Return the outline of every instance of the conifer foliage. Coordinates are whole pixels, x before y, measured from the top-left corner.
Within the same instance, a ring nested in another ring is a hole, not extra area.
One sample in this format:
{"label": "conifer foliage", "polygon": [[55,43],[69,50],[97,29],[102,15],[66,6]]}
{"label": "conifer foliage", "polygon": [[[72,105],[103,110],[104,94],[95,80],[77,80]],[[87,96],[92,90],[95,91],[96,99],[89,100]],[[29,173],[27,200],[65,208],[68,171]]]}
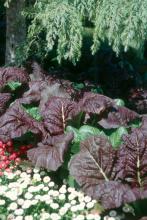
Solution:
{"label": "conifer foliage", "polygon": [[57,44],[57,56],[59,63],[63,59],[71,60],[74,64],[80,59],[83,35],[84,34],[85,20],[89,20],[94,28],[93,29],[93,44],[91,50],[93,54],[98,50],[102,42],[108,42],[116,53],[117,55],[123,51],[127,52],[130,48],[134,50],[139,57],[143,56],[144,44],[147,37],[147,0],[134,0],[130,1],[124,0],[109,0],[111,1],[103,0],[69,0],[36,0],[32,10],[28,10],[25,15],[33,19],[28,31],[28,46],[32,47],[33,44],[37,45],[37,42],[41,33],[45,33],[45,44],[43,45],[47,54]]}

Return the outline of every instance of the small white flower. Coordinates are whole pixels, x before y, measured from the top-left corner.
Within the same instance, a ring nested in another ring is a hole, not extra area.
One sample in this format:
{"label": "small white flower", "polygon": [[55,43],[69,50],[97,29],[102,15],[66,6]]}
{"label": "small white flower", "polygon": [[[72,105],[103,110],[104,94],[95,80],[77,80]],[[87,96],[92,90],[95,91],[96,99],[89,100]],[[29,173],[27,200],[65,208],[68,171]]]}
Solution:
{"label": "small white flower", "polygon": [[17,204],[21,206],[24,204],[24,199],[21,199],[21,198],[17,200]]}
{"label": "small white flower", "polygon": [[59,193],[64,194],[68,193],[67,192],[66,188],[62,187],[59,189]]}
{"label": "small white flower", "polygon": [[16,175],[12,173],[8,173],[10,174],[6,177],[10,180],[13,179],[15,176]]}
{"label": "small white flower", "polygon": [[20,175],[21,173],[21,171],[20,170],[16,170],[15,175]]}
{"label": "small white flower", "polygon": [[87,214],[86,217],[87,220],[94,220],[95,219],[95,215],[93,214]]}
{"label": "small white flower", "polygon": [[26,215],[24,219],[27,220],[33,220],[33,216],[31,215],[27,215],[27,217]]}
{"label": "small white flower", "polygon": [[50,181],[50,177],[46,176],[43,178],[43,182],[45,183],[49,183]]}
{"label": "small white flower", "polygon": [[31,168],[27,168],[26,172],[29,174],[33,173],[32,172],[32,169]]}
{"label": "small white flower", "polygon": [[77,203],[76,200],[72,200],[71,203],[71,205],[75,205]]}
{"label": "small white flower", "polygon": [[51,198],[47,200],[44,202],[48,205],[52,204],[53,202],[53,200]]}
{"label": "small white flower", "polygon": [[34,174],[35,173],[39,173],[40,169],[37,167],[33,169]]}
{"label": "small white flower", "polygon": [[64,194],[60,194],[58,198],[60,199],[58,200],[62,200],[60,201],[65,200],[65,198],[66,198]]}
{"label": "small white flower", "polygon": [[75,199],[76,197],[76,195],[75,194],[71,194],[68,196],[68,200],[70,200],[70,201]]}
{"label": "small white flower", "polygon": [[67,191],[71,193],[76,191],[75,190],[75,189],[71,187],[68,187]]}
{"label": "small white flower", "polygon": [[16,219],[14,220],[23,220],[23,216],[18,216],[14,218]]}
{"label": "small white flower", "polygon": [[50,214],[46,212],[43,212],[41,215],[41,220],[45,220],[50,218]]}
{"label": "small white flower", "polygon": [[22,208],[24,209],[28,209],[31,205],[31,201],[29,200],[25,200],[23,205]]}
{"label": "small white flower", "polygon": [[53,212],[50,216],[51,219],[54,220],[60,220],[61,218],[58,214],[54,213]]}
{"label": "small white flower", "polygon": [[20,177],[24,179],[25,178],[27,177],[27,173],[26,172],[22,172],[20,175]]}
{"label": "small white flower", "polygon": [[78,220],[84,220],[85,219],[84,215],[77,215],[76,218]]}
{"label": "small white flower", "polygon": [[73,206],[70,208],[71,212],[77,212],[78,210],[77,206]]}
{"label": "small white flower", "polygon": [[33,199],[32,201],[31,199],[31,204],[34,205],[36,205],[38,202],[38,200]]}
{"label": "small white flower", "polygon": [[0,206],[5,205],[5,200],[0,200]]}
{"label": "small white flower", "polygon": [[23,215],[24,212],[23,209],[16,209],[14,213],[16,214],[14,215]]}
{"label": "small white flower", "polygon": [[37,187],[33,186],[31,186],[28,188],[28,192],[32,193],[38,191]]}
{"label": "small white flower", "polygon": [[44,184],[39,184],[37,187],[38,191],[44,188]]}
{"label": "small white flower", "polygon": [[63,206],[68,209],[71,207],[71,204],[69,203],[67,203]]}
{"label": "small white flower", "polygon": [[52,196],[54,197],[58,197],[59,196],[59,192],[56,190],[54,190]]}
{"label": "small white flower", "polygon": [[59,214],[62,216],[64,216],[68,210],[66,207],[62,207],[61,209],[60,207]]}
{"label": "small white flower", "polygon": [[16,210],[18,206],[17,203],[13,202],[9,205],[8,210]]}
{"label": "small white flower", "polygon": [[80,211],[84,210],[85,209],[85,205],[87,205],[83,202],[81,202],[81,203],[77,205],[77,209]]}
{"label": "small white flower", "polygon": [[42,176],[43,176],[47,173],[45,171],[41,171],[40,174]]}
{"label": "small white flower", "polygon": [[9,191],[5,193],[5,196],[11,200],[12,201],[18,200],[17,199],[17,195],[15,191],[13,192],[14,191]]}
{"label": "small white flower", "polygon": [[7,189],[7,187],[3,185],[0,185],[0,195],[4,195],[3,194]]}
{"label": "small white flower", "polygon": [[36,195],[35,198],[36,200],[40,200],[41,199],[41,195]]}
{"label": "small white flower", "polygon": [[29,200],[30,199],[32,199],[33,195],[31,193],[27,192],[24,196],[25,198]]}
{"label": "small white flower", "polygon": [[90,209],[94,207],[94,203],[92,202],[90,202],[86,204],[86,206],[89,210]]}
{"label": "small white flower", "polygon": [[100,215],[96,214],[94,214],[94,220],[101,220],[101,219]]}
{"label": "small white flower", "polygon": [[33,176],[33,180],[37,181],[41,181],[41,178],[39,173],[35,173]]}
{"label": "small white flower", "polygon": [[85,196],[84,199],[85,202],[87,203],[91,201],[91,197],[87,196]]}
{"label": "small white flower", "polygon": [[51,181],[52,182],[49,182],[48,186],[50,187],[54,187],[55,185],[55,183]]}
{"label": "small white flower", "polygon": [[49,191],[49,187],[43,187],[43,189],[42,190],[46,192]]}
{"label": "small white flower", "polygon": [[57,203],[51,203],[50,206],[52,209],[58,209],[59,208],[59,204]]}

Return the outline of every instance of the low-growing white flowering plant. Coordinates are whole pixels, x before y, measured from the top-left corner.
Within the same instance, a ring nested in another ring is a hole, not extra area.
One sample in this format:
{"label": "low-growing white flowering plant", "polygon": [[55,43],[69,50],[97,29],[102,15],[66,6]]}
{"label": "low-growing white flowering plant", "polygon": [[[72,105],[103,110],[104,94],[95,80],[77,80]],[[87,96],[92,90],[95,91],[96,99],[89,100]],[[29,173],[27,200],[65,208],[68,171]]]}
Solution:
{"label": "low-growing white flowering plant", "polygon": [[93,212],[96,205],[96,201],[85,195],[81,192],[77,191],[73,188],[63,185],[59,187],[53,182],[46,171],[37,169],[34,169],[30,167],[22,169],[22,166],[13,173],[4,172],[4,174],[0,180],[0,215],[9,220],[41,220],[46,220],[44,219],[52,220],[85,220],[83,219],[92,220],[100,220],[101,218],[98,212]]}

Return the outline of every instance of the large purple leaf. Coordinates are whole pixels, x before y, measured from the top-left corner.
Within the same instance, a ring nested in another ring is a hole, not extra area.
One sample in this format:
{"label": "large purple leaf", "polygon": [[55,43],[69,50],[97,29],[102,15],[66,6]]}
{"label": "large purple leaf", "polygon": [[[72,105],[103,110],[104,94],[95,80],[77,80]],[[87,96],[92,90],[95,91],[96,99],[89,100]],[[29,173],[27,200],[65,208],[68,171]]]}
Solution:
{"label": "large purple leaf", "polygon": [[13,139],[14,138],[21,137],[21,136],[29,131],[36,134],[45,135],[46,133],[46,132],[42,123],[37,121],[34,119],[29,115],[28,115],[20,104],[19,101],[14,102],[12,105],[5,113],[5,114],[0,117],[0,139],[2,139],[4,141],[9,140],[9,138]]}
{"label": "large purple leaf", "polygon": [[123,138],[124,143],[121,148],[117,151],[113,150],[107,138],[102,136],[93,136],[82,142],[80,152],[71,159],[69,166],[70,174],[74,177],[85,193],[91,196],[95,199],[101,202],[104,207],[108,209],[118,207],[125,203],[132,202],[141,199],[147,198],[147,147],[147,140],[144,134],[141,133],[139,129],[135,129],[131,135],[125,135]]}
{"label": "large purple leaf", "polygon": [[88,113],[100,114],[108,110],[109,108],[114,106],[114,101],[111,99],[103,95],[93,93],[89,92],[85,92],[84,96],[79,102],[79,106],[81,110],[82,111]]}
{"label": "large purple leaf", "polygon": [[96,190],[97,186],[98,185],[102,183],[107,182],[114,179],[115,178],[114,174],[115,164],[117,157],[117,151],[113,150],[113,149],[110,143],[107,138],[108,137],[100,136],[91,136],[91,137],[82,142],[80,146],[81,149],[79,153],[72,158],[69,165],[70,172],[71,174],[82,187],[86,193],[91,194],[89,195],[93,196]]}
{"label": "large purple leaf", "polygon": [[[129,186],[125,184],[120,183],[120,182],[113,181],[109,181],[101,184],[97,184],[93,193],[92,197],[97,200],[100,201],[105,209],[110,209],[119,207],[123,204],[135,201],[136,200],[136,196]],[[87,193],[90,195],[91,197],[91,193]]]}
{"label": "large purple leaf", "polygon": [[23,83],[28,83],[29,79],[30,79],[28,74],[24,69],[15,67],[8,67],[6,68],[0,68],[0,89],[4,87],[5,87],[6,84],[11,81],[17,81]]}
{"label": "large purple leaf", "polygon": [[42,111],[41,110],[41,114],[43,118],[46,129],[47,128],[51,135],[56,135],[63,134],[67,123],[67,120],[71,119],[76,113],[77,109],[77,105],[75,102],[69,101],[71,100],[67,98],[57,97],[51,97],[45,104],[45,105]]}
{"label": "large purple leaf", "polygon": [[123,139],[123,143],[119,151],[119,157],[118,166],[120,170],[120,173],[119,178],[126,182],[133,187],[147,187],[147,137],[138,129],[137,129],[133,131],[131,135],[124,135],[122,139]]}
{"label": "large purple leaf", "polygon": [[136,112],[132,111],[125,107],[117,107],[117,110],[116,108],[112,108],[109,112],[109,113],[104,116],[104,118],[103,118],[99,121],[98,122],[100,125],[106,129],[117,128],[121,126],[128,126],[128,122],[129,123],[136,119],[140,117]]}
{"label": "large purple leaf", "polygon": [[49,170],[55,171],[61,166],[64,161],[64,157],[66,152],[67,152],[69,145],[73,138],[73,132],[72,134],[71,132],[64,135],[54,136],[55,137],[50,137],[47,139],[46,139],[40,143],[39,143],[37,148],[30,149],[27,154],[28,157],[32,162],[34,164],[38,167],[43,167]]}
{"label": "large purple leaf", "polygon": [[52,84],[52,85],[47,82],[48,81],[39,80],[37,81],[31,81],[29,84],[29,90],[25,93],[24,94],[22,101],[24,103],[29,104],[33,102],[39,102],[40,104],[39,106],[42,111],[44,107],[46,102],[47,102],[49,98],[55,96],[59,97],[70,98],[70,97],[63,87],[58,83]]}
{"label": "large purple leaf", "polygon": [[1,116],[4,112],[6,107],[6,105],[10,99],[11,98],[11,94],[9,93],[0,93],[0,114]]}

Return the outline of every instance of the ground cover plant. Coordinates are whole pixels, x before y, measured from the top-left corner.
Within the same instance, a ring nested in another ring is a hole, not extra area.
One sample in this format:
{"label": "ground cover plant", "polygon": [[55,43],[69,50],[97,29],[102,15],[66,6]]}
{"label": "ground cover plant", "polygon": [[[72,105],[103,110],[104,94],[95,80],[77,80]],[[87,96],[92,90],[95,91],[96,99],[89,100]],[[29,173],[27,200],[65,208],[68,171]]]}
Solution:
{"label": "ground cover plant", "polygon": [[58,185],[65,183],[71,187],[75,187],[77,190],[81,189],[87,195],[94,199],[106,210],[118,208],[124,205],[147,197],[146,178],[146,172],[147,166],[146,157],[147,135],[146,128],[147,117],[125,107],[123,101],[119,99],[112,99],[104,95],[92,92],[92,87],[88,85],[79,89],[70,81],[58,78],[54,75],[48,75],[37,63],[33,63],[30,70],[12,67],[4,68],[0,68],[0,141],[0,172],[2,179],[6,171],[9,172],[17,166],[21,160],[28,158],[34,166],[44,168],[48,171]]}

